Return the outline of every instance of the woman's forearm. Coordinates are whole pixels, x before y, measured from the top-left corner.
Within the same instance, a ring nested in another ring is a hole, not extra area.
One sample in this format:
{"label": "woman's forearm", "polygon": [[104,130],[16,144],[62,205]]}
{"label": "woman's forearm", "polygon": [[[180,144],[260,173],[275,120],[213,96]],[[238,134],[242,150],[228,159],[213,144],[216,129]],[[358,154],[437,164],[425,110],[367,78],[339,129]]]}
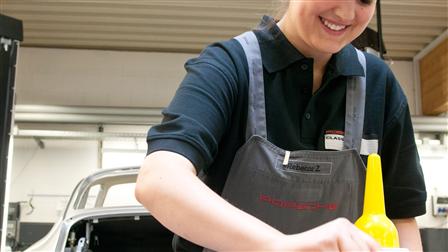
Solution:
{"label": "woman's forearm", "polygon": [[400,247],[404,248],[408,248],[411,251],[423,251],[422,246],[421,239],[418,227],[415,218],[410,218],[406,219],[394,219],[392,220],[394,223],[399,233]]}
{"label": "woman's forearm", "polygon": [[160,151],[151,154],[146,158],[142,167],[137,181],[136,192],[136,197],[150,212],[161,223],[175,233],[186,239],[214,250],[266,250],[273,249],[278,240],[285,236],[282,233],[254,217],[234,207],[215,193],[197,178],[194,168],[190,161],[180,155],[170,152]]}

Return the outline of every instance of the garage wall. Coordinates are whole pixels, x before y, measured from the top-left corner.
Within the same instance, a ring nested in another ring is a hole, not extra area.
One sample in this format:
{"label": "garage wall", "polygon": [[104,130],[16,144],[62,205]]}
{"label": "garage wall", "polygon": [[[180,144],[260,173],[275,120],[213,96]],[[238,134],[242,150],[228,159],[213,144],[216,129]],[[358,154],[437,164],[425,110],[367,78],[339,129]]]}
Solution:
{"label": "garage wall", "polygon": [[[98,142],[91,140],[57,140],[43,139],[44,147],[40,148],[34,139],[16,139],[14,146],[13,166],[11,179],[10,202],[21,202],[21,221],[31,223],[54,223],[63,212],[71,194],[76,185],[81,179],[98,170]],[[104,141],[102,164],[102,169],[133,166],[139,166],[144,158],[146,145],[142,138],[138,142],[139,146],[135,146],[135,141],[131,139],[116,141]]]}
{"label": "garage wall", "polygon": [[[16,138],[14,142],[10,196],[10,202],[21,202],[22,212],[20,221],[30,223],[50,223],[55,222],[62,212],[76,184],[84,177],[100,169],[135,166],[139,166],[146,155],[146,142],[144,138],[105,139],[102,143],[102,156],[99,152],[99,140],[88,140],[48,139]],[[21,124],[21,129],[33,129],[42,130],[46,129],[66,131],[80,131],[95,132],[98,127],[86,125],[42,124]],[[104,132],[146,133],[148,126],[136,126],[104,125]]]}
{"label": "garage wall", "polygon": [[[94,106],[154,107],[165,107],[171,99],[185,73],[183,66],[186,60],[198,56],[194,54],[168,53],[124,52],[116,51],[82,50],[36,48],[20,48],[18,72],[16,83],[17,89],[17,100],[19,104],[73,105]],[[391,68],[405,91],[411,105],[414,101],[412,61],[396,61],[391,64]]]}
{"label": "garage wall", "polygon": [[167,104],[185,73],[183,65],[186,60],[195,56],[191,54],[183,54],[131,52],[87,50],[52,49],[40,48],[21,48],[18,61],[18,71],[16,83],[17,102],[21,104],[72,105],[93,106],[153,107],[163,107]]}
{"label": "garage wall", "polygon": [[392,71],[399,82],[404,91],[407,98],[411,114],[415,116],[418,110],[416,109],[419,104],[415,104],[416,101],[415,96],[416,94],[414,86],[413,61],[393,61],[388,63]]}
{"label": "garage wall", "polygon": [[33,139],[15,139],[14,142],[10,197],[10,202],[21,202],[22,211],[21,216],[21,222],[40,222],[47,223],[56,221],[62,212],[68,199],[70,194],[80,179],[92,172],[96,169],[97,161],[97,144],[95,141],[51,140],[44,140],[45,147],[41,149]]}

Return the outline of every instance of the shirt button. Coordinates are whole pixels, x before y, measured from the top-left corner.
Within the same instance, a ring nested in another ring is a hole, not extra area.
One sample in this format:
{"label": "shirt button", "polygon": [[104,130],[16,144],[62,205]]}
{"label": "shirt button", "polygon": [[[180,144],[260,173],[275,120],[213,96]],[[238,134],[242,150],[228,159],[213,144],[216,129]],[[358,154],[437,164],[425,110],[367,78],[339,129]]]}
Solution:
{"label": "shirt button", "polygon": [[305,115],[305,119],[309,120],[311,118],[311,114],[310,113],[306,113]]}
{"label": "shirt button", "polygon": [[306,70],[308,69],[308,65],[306,64],[302,64],[301,67],[301,69],[305,71]]}

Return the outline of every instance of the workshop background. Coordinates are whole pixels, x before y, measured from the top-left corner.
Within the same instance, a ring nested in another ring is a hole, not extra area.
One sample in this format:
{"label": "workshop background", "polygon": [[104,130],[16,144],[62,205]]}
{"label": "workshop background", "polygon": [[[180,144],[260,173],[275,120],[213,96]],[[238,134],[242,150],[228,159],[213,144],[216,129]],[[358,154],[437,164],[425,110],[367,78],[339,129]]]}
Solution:
{"label": "workshop background", "polygon": [[[44,235],[62,213],[73,189],[80,179],[100,169],[129,166],[139,166],[145,156],[146,147],[145,136],[149,126],[161,120],[160,112],[169,102],[185,73],[183,66],[186,60],[197,56],[201,49],[212,42],[228,39],[256,26],[262,14],[272,14],[276,0],[215,0],[115,1],[111,0],[89,1],[0,0],[0,13],[23,21],[24,39],[19,50],[16,80],[16,99],[11,171],[10,175],[9,202],[20,206],[20,233],[17,237],[25,248]],[[433,215],[433,197],[448,197],[448,34],[448,4],[446,0],[382,0],[382,33],[387,52],[384,56],[405,92],[410,106],[428,193],[427,214],[417,218],[420,228],[448,229],[446,214]],[[375,17],[369,26],[377,31],[377,22]]]}

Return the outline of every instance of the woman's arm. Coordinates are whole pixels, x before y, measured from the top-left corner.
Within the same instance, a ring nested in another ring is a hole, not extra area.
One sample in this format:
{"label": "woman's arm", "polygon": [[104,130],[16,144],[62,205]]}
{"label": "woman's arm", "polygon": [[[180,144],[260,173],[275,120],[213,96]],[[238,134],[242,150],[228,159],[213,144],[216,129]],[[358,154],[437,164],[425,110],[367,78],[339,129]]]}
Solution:
{"label": "woman's arm", "polygon": [[398,231],[399,235],[400,247],[404,248],[408,248],[411,251],[423,251],[422,246],[421,239],[418,227],[415,218],[408,218],[406,219],[394,219],[392,220],[396,227]]}
{"label": "woman's arm", "polygon": [[182,237],[203,246],[216,250],[256,250],[262,248],[269,250],[272,245],[283,234],[270,226],[250,215],[234,207],[210,189],[201,181],[197,178],[195,169],[189,160],[176,153],[164,151],[158,151],[149,155],[145,160],[142,166],[137,180],[136,193],[137,199],[148,209],[151,214],[165,226]]}

